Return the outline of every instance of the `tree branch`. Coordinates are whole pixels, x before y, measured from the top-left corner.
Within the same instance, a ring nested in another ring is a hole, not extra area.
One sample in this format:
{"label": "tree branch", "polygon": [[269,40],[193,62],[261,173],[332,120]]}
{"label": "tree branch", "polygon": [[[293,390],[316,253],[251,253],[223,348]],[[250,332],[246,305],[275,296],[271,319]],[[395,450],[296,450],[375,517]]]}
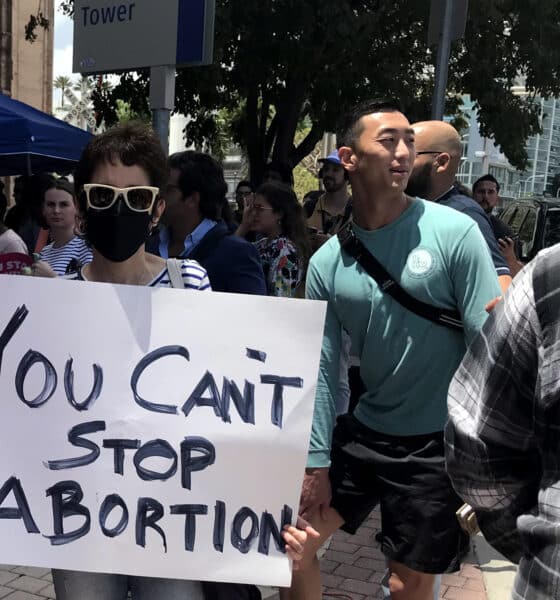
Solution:
{"label": "tree branch", "polygon": [[314,123],[311,129],[307,135],[298,146],[294,149],[292,154],[290,157],[290,162],[295,165],[299,164],[310,152],[312,152],[316,145],[321,139],[324,133],[324,128],[317,123]]}

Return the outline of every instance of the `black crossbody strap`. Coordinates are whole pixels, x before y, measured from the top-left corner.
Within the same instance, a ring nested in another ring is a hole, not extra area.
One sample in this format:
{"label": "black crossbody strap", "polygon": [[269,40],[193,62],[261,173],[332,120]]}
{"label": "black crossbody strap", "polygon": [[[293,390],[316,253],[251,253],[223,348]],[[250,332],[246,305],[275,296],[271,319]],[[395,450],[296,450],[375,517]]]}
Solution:
{"label": "black crossbody strap", "polygon": [[419,316],[438,324],[456,330],[463,330],[461,315],[456,311],[438,308],[413,297],[400,286],[354,234],[350,222],[338,232],[338,237],[341,247],[360,264],[365,271],[375,280],[383,292],[389,295],[405,308]]}

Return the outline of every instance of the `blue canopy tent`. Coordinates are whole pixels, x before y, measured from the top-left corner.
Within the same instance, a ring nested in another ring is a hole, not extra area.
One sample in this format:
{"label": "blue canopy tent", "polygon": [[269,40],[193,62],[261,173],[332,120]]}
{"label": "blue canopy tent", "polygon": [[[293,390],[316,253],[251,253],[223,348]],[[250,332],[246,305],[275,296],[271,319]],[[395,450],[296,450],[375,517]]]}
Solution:
{"label": "blue canopy tent", "polygon": [[41,172],[52,172],[67,173],[73,170],[83,149],[91,138],[91,134],[21,102],[0,93],[0,176],[27,174],[28,175]]}

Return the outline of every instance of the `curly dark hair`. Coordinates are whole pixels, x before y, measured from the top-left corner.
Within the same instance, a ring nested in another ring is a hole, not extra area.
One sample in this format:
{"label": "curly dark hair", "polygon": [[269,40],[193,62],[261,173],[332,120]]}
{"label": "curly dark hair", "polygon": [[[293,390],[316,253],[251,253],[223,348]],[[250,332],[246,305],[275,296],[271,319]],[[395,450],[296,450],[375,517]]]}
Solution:
{"label": "curly dark hair", "polygon": [[82,153],[74,174],[74,183],[81,210],[85,212],[85,199],[82,193],[84,184],[91,182],[91,176],[98,165],[105,162],[114,164],[118,159],[126,166],[140,166],[148,175],[151,185],[161,189],[167,181],[168,177],[167,158],[158,138],[152,129],[143,123],[131,121],[114,127],[93,138],[87,145]]}
{"label": "curly dark hair", "polygon": [[294,190],[288,185],[280,182],[268,182],[259,186],[255,193],[264,196],[276,214],[280,215],[281,235],[286,237],[294,243],[300,254],[302,262],[305,272],[311,254],[311,250],[303,208],[299,202]]}

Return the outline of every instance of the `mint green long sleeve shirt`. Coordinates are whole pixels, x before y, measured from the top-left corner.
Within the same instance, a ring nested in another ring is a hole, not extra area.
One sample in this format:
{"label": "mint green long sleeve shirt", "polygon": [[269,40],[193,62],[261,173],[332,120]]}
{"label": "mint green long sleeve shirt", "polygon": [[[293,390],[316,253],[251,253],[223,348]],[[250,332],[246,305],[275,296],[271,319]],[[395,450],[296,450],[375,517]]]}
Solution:
{"label": "mint green long sleeve shirt", "polygon": [[307,279],[307,297],[328,302],[308,462],[308,467],[324,467],[330,465],[330,447],[335,418],[336,395],[338,387],[341,332],[344,328],[351,337],[353,350],[358,353],[361,363],[360,371],[367,391],[360,399],[354,414],[359,421],[375,431],[396,436],[409,436],[442,431],[447,417],[446,399],[449,383],[465,352],[466,348],[486,319],[485,305],[501,293],[495,270],[486,244],[475,222],[457,211],[417,198],[400,217],[388,226],[372,231],[366,231],[354,225],[355,234],[408,293],[420,300],[435,306],[460,311],[465,332],[454,331],[413,314],[380,290],[377,284],[352,257],[342,251],[337,238],[331,238],[311,259]]}

